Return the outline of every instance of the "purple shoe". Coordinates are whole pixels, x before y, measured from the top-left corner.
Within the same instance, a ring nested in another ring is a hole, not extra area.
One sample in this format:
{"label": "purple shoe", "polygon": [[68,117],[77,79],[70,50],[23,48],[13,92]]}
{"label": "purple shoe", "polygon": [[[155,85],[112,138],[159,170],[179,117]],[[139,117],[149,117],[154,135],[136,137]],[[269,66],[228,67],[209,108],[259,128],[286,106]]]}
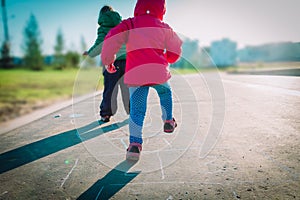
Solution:
{"label": "purple shoe", "polygon": [[142,150],[142,145],[138,143],[130,143],[129,147],[127,149],[126,159],[129,160],[135,160],[135,161],[139,160],[140,154],[140,153]]}
{"label": "purple shoe", "polygon": [[174,118],[171,120],[166,120],[164,124],[164,132],[168,133],[172,133],[177,126],[177,124]]}

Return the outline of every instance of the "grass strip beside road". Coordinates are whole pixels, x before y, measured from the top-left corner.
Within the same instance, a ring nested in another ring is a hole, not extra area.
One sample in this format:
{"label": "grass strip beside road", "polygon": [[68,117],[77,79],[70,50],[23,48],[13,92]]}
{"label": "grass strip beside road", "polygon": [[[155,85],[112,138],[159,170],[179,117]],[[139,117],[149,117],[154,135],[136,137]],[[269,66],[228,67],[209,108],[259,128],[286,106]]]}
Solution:
{"label": "grass strip beside road", "polygon": [[[77,76],[79,71],[78,69],[60,71],[56,70],[34,71],[18,69],[19,70],[0,70],[0,122],[2,122],[19,116],[31,112],[32,110],[44,107],[58,101],[69,99],[72,97],[75,80],[78,84]],[[80,84],[83,85],[89,82],[91,75],[95,76],[95,74],[99,75],[99,79],[98,83],[94,84],[98,89],[102,88],[103,77],[100,68],[96,69],[80,70]],[[80,93],[83,95],[90,92],[89,88],[85,91],[82,86]]]}

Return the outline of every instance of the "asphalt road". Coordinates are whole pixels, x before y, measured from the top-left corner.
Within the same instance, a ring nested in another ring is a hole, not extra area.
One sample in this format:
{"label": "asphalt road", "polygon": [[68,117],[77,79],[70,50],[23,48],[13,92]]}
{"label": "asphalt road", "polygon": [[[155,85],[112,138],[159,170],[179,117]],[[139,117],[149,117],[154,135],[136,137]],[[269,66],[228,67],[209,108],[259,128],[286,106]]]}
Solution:
{"label": "asphalt road", "polygon": [[2,131],[0,135],[0,199],[166,199],[300,199],[300,112],[300,78],[291,76],[234,75],[211,73],[173,76],[171,83],[174,97],[174,115],[179,125],[173,134],[163,134],[159,101],[154,89],[150,91],[143,135],[144,141],[141,159],[135,163],[125,161],[125,153],[128,142],[128,118],[120,103],[118,112],[109,123],[99,123],[98,108],[102,96],[98,93],[89,98],[52,112],[45,116],[8,132]]}

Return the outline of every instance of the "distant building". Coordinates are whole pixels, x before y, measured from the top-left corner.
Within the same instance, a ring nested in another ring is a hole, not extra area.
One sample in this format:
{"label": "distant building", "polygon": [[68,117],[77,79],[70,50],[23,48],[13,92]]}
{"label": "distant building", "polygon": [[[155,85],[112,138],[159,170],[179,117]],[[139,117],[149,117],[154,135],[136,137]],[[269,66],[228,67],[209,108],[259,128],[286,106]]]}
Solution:
{"label": "distant building", "polygon": [[300,43],[284,42],[280,42],[282,43],[275,43],[267,44],[256,46],[248,46],[238,51],[238,55],[240,63],[241,62],[287,62],[300,61]]}
{"label": "distant building", "polygon": [[13,57],[13,64],[16,66],[21,66],[23,63],[23,59],[19,57]]}
{"label": "distant building", "polygon": [[210,55],[213,61],[216,65],[218,67],[223,67],[232,66],[236,65],[237,55],[237,43],[232,41],[228,39],[223,39],[219,41],[212,42],[210,49]]}
{"label": "distant building", "polygon": [[[16,66],[21,66],[23,63],[23,58],[19,57],[13,57],[13,64]],[[54,57],[50,55],[51,56],[45,56],[44,59],[44,64],[47,65],[52,65],[53,63]]]}
{"label": "distant building", "polygon": [[181,58],[179,61],[172,65],[173,67],[182,68],[194,68],[198,66],[199,64],[200,59],[200,55],[201,51],[199,45],[199,41],[197,40],[193,40],[186,38],[183,40],[182,49],[182,53]]}
{"label": "distant building", "polygon": [[54,62],[54,56],[50,55],[46,56],[44,58],[44,63],[47,65],[52,65]]}

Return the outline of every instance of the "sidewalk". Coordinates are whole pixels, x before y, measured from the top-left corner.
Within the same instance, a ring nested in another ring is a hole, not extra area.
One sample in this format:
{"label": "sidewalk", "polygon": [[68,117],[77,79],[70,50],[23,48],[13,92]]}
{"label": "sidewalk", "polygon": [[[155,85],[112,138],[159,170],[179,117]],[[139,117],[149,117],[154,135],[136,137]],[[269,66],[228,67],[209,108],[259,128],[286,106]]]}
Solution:
{"label": "sidewalk", "polygon": [[2,123],[1,124],[0,131],[0,135],[4,133],[8,132],[23,126],[39,119],[45,116],[53,114],[53,117],[59,117],[59,112],[55,115],[54,113],[62,109],[72,105],[73,103],[77,103],[82,101],[93,96],[101,94],[99,93],[101,92],[96,92],[98,93],[85,95],[74,100],[74,99],[67,100],[60,102],[54,104],[49,106],[42,109],[37,110],[23,116],[21,116],[15,119]]}
{"label": "sidewalk", "polygon": [[288,67],[282,68],[278,68],[260,68],[246,69],[242,69],[242,68],[228,72],[228,73],[233,74],[238,74],[255,75],[264,75],[281,76],[300,76],[300,67],[286,68]]}

